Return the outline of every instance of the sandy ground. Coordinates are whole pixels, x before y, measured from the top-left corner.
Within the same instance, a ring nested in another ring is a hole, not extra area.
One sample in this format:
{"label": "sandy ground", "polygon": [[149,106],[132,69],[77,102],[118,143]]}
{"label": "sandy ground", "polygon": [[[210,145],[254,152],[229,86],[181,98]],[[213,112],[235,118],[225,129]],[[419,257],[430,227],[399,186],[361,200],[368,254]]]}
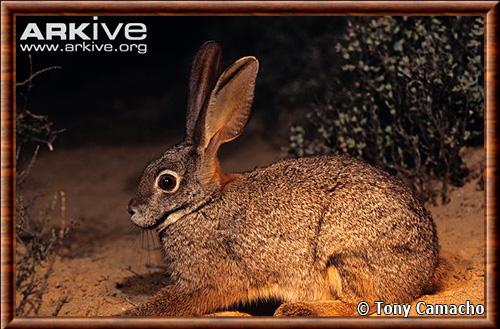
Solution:
{"label": "sandy ground", "polygon": [[[146,162],[162,151],[166,146],[151,146],[117,147],[84,147],[72,150],[60,150],[42,153],[22,191],[28,198],[38,195],[38,205],[56,191],[65,191],[67,199],[67,217],[78,223],[67,244],[55,261],[53,273],[49,277],[48,286],[39,315],[50,316],[56,313],[60,316],[108,316],[119,313],[147,299],[163,284],[162,265],[155,237],[143,234],[129,222],[126,206],[135,189],[136,182]],[[455,188],[451,193],[451,202],[443,206],[429,206],[437,224],[442,252],[451,267],[443,288],[435,294],[423,296],[419,299],[431,303],[464,303],[467,299],[474,303],[485,303],[485,248],[484,191],[478,190],[477,176],[461,188]],[[223,152],[223,166],[230,170],[244,170],[270,163],[280,155],[278,150],[263,139],[251,138]],[[483,150],[467,150],[466,159],[470,168],[476,173],[484,159]],[[275,305],[259,305],[243,311],[255,314],[271,314]]]}

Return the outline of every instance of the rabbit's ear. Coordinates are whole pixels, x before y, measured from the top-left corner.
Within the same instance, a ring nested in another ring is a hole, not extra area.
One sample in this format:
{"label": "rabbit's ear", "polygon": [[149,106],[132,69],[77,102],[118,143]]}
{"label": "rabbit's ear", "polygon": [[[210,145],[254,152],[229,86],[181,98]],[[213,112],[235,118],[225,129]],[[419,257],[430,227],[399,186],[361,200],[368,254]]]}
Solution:
{"label": "rabbit's ear", "polygon": [[189,84],[188,105],[186,123],[186,138],[188,141],[192,141],[194,135],[196,123],[198,120],[199,115],[206,103],[218,76],[220,70],[221,58],[221,48],[215,41],[208,41],[201,46],[193,60]]}
{"label": "rabbit's ear", "polygon": [[241,134],[248,120],[250,113],[253,100],[256,77],[258,72],[259,64],[255,57],[245,57],[238,60],[223,72],[217,82],[212,92],[206,109],[200,119],[198,133],[201,135],[197,145],[205,151],[205,153],[216,154],[220,145],[236,138]]}

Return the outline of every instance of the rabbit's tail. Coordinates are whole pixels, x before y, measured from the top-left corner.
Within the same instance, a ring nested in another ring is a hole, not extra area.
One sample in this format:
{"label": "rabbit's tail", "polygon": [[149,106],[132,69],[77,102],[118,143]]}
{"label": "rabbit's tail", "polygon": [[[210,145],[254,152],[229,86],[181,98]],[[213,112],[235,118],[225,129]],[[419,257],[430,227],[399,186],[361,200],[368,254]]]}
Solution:
{"label": "rabbit's tail", "polygon": [[435,271],[432,278],[429,283],[424,289],[424,294],[433,294],[443,290],[446,286],[451,273],[453,272],[453,266],[451,262],[444,258],[440,257]]}

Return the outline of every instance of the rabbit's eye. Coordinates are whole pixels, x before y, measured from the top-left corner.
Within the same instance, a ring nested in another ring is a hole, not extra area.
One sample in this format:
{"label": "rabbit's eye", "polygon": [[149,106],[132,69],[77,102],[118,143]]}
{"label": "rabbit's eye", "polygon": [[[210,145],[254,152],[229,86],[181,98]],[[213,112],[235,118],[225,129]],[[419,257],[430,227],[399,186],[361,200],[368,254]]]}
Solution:
{"label": "rabbit's eye", "polygon": [[177,181],[176,177],[170,174],[164,174],[160,176],[158,180],[158,187],[165,191],[172,192],[177,186]]}

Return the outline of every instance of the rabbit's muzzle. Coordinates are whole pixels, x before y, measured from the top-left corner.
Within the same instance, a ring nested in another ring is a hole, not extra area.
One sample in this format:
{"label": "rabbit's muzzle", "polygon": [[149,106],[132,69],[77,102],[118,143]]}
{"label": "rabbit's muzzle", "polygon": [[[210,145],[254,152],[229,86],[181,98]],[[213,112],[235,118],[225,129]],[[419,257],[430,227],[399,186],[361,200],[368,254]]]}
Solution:
{"label": "rabbit's muzzle", "polygon": [[134,200],[136,199],[131,199],[128,204],[128,205],[127,209],[129,214],[132,216],[134,215],[136,211],[135,208],[135,202]]}
{"label": "rabbit's muzzle", "polygon": [[[147,209],[142,209],[137,201],[135,198],[130,200],[127,209],[130,215],[130,219],[134,225],[144,229],[152,229],[158,225],[162,220],[162,218],[158,219],[152,217],[154,216],[148,216]],[[164,217],[166,216],[161,216]]]}
{"label": "rabbit's muzzle", "polygon": [[[133,224],[143,229],[155,229],[164,226],[166,221],[168,225],[181,217],[186,214],[184,211],[186,207],[182,205],[170,210],[165,211],[159,214],[152,214],[148,207],[141,206],[137,203],[136,199],[131,199],[128,205],[128,211],[131,216],[130,219]],[[180,213],[179,216],[174,216],[178,213]]]}

